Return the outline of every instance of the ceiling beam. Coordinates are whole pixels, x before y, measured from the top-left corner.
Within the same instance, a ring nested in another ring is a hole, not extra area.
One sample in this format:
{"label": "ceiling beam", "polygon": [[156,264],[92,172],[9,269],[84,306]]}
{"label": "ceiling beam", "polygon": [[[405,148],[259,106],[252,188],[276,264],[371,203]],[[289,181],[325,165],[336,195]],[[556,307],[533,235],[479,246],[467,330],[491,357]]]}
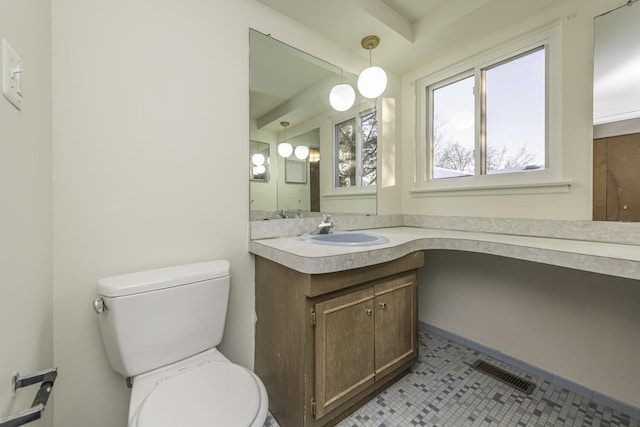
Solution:
{"label": "ceiling beam", "polygon": [[305,121],[311,116],[317,114],[321,111],[329,108],[329,93],[332,87],[338,82],[337,78],[332,77],[318,83],[277,106],[256,119],[256,125],[259,130],[275,122],[278,122],[290,113],[299,112]]}
{"label": "ceiling beam", "polygon": [[356,4],[364,11],[401,36],[411,43],[415,41],[413,26],[407,19],[381,0],[356,0]]}

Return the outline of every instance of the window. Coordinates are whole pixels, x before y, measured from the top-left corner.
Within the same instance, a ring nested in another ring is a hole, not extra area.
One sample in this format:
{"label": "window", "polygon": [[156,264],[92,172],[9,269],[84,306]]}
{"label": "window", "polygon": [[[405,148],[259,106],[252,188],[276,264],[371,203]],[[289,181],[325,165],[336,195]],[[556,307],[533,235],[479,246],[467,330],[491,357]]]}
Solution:
{"label": "window", "polygon": [[431,119],[432,137],[432,147],[433,179],[474,175],[475,170],[474,113],[474,76],[459,78],[454,78],[455,81],[446,81],[431,88],[433,103]]}
{"label": "window", "polygon": [[334,128],[335,134],[335,150],[336,156],[335,187],[359,187],[376,185],[377,175],[377,117],[376,110],[362,113],[336,124]]}
{"label": "window", "polygon": [[561,91],[557,90],[561,76],[560,67],[559,32],[556,26],[460,62],[455,65],[417,81],[418,111],[418,152],[425,154],[418,156],[417,191],[430,191],[527,186],[544,186],[567,185],[566,181],[561,182],[561,136],[560,119]]}
{"label": "window", "polygon": [[486,164],[483,172],[488,174],[545,169],[545,49],[542,47],[536,50],[483,70],[485,117],[485,150]]}
{"label": "window", "polygon": [[[527,171],[545,169],[545,50],[543,46],[534,50],[487,67],[477,69],[433,85],[427,88],[432,105],[430,117],[431,127],[432,179],[440,179],[478,175]],[[475,90],[476,81],[481,90]],[[476,117],[481,118],[476,127]]]}

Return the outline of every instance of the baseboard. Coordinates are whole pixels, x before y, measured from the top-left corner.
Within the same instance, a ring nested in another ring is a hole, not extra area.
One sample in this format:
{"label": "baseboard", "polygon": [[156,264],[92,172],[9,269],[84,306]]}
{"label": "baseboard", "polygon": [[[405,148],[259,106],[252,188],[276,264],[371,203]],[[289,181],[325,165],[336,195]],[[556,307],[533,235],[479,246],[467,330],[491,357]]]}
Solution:
{"label": "baseboard", "polygon": [[450,340],[463,345],[471,349],[487,355],[515,367],[523,370],[531,375],[585,397],[597,403],[602,404],[634,418],[640,418],[640,409],[605,395],[600,392],[596,391],[547,371],[534,366],[508,355],[496,350],[467,339],[463,337],[424,322],[420,321],[419,326],[434,334],[442,336]]}

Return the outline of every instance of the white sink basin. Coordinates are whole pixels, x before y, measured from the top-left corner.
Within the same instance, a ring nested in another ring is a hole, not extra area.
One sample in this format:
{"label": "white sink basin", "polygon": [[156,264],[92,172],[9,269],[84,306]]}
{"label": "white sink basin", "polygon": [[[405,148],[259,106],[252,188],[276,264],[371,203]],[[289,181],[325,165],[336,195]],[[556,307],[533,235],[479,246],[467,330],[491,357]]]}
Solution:
{"label": "white sink basin", "polygon": [[356,232],[336,232],[338,233],[312,235],[308,234],[301,235],[299,239],[304,242],[316,244],[338,246],[368,246],[381,244],[389,242],[386,237],[368,233]]}

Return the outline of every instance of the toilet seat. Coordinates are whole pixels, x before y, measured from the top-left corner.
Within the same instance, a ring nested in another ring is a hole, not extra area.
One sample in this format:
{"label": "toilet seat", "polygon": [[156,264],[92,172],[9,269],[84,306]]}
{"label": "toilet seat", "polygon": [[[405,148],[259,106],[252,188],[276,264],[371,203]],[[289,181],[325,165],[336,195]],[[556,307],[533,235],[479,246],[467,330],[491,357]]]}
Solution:
{"label": "toilet seat", "polygon": [[261,407],[261,388],[253,373],[238,365],[222,362],[212,362],[171,377],[158,379],[156,385],[139,407],[132,427],[167,427],[186,426],[195,427],[232,426],[245,427],[253,426]]}

